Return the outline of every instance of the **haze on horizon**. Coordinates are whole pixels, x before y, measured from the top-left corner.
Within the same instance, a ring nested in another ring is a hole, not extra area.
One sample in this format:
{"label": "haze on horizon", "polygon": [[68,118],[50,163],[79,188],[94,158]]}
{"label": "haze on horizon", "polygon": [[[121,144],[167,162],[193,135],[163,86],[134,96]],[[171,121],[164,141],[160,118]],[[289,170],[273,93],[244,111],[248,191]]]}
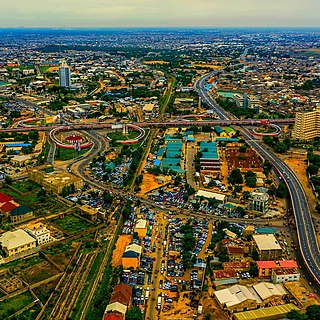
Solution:
{"label": "haze on horizon", "polygon": [[15,0],[13,1],[2,1],[1,10],[0,28],[13,28],[17,27],[34,28],[99,28],[122,27],[320,27],[319,15],[320,9],[320,0],[314,0],[115,0],[45,0]]}

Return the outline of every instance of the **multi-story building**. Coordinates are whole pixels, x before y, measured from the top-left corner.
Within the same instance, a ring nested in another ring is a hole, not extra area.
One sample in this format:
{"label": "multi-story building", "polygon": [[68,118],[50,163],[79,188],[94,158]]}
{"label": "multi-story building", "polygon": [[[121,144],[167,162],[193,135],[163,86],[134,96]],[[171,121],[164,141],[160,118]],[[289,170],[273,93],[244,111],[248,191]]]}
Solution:
{"label": "multi-story building", "polygon": [[39,184],[45,188],[59,194],[64,190],[62,189],[70,187],[73,185],[75,189],[82,189],[84,184],[82,179],[73,175],[69,173],[63,172],[58,172],[54,171],[54,168],[50,165],[42,165],[44,166],[28,168],[28,178],[33,181]]}
{"label": "multi-story building", "polygon": [[292,138],[296,140],[310,141],[311,140],[320,135],[320,106],[318,106],[314,111],[306,112],[297,112],[295,116],[295,123],[294,128],[292,132]]}
{"label": "multi-story building", "polygon": [[259,107],[260,103],[260,102],[255,96],[246,94],[247,93],[243,94],[235,93],[233,96],[233,100],[235,101],[238,108],[251,108],[251,109]]}
{"label": "multi-story building", "polygon": [[9,257],[19,254],[34,248],[36,247],[36,240],[32,237],[25,231],[21,229],[17,229],[19,230],[5,232],[0,238],[0,244],[3,252],[5,252],[6,256]]}
{"label": "multi-story building", "polygon": [[273,283],[281,283],[293,281],[299,281],[300,278],[300,274],[297,268],[277,268],[272,270],[271,278]]}
{"label": "multi-story building", "polygon": [[251,192],[248,207],[249,210],[262,214],[265,214],[268,210],[268,204],[269,196],[265,188],[261,187],[256,189]]}
{"label": "multi-story building", "polygon": [[279,243],[276,237],[272,234],[256,234],[254,235],[253,236],[253,248],[255,248],[256,249],[259,256],[259,260],[279,260],[282,256],[282,248]]}
{"label": "multi-story building", "polygon": [[51,240],[52,242],[52,238],[50,235],[50,230],[47,229],[46,226],[41,223],[36,223],[28,226],[25,230],[26,232],[36,239],[38,247],[39,246],[40,246],[50,242]]}
{"label": "multi-story building", "polygon": [[59,68],[59,86],[62,87],[70,87],[71,85],[71,76],[70,67],[64,62]]}
{"label": "multi-story building", "polygon": [[10,213],[10,221],[13,223],[19,223],[24,222],[33,218],[34,218],[34,215],[33,210],[23,205],[13,209]]}

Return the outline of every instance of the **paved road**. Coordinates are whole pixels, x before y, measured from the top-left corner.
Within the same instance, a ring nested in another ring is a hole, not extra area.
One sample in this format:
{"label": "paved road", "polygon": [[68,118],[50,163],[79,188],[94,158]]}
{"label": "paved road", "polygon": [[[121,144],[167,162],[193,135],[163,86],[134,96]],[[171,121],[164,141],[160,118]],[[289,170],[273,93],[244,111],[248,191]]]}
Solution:
{"label": "paved road", "polygon": [[[306,195],[302,186],[295,174],[284,162],[271,151],[254,138],[250,131],[247,128],[241,127],[242,134],[246,139],[249,145],[261,155],[265,159],[271,162],[281,178],[287,185],[292,201],[293,210],[296,222],[299,242],[301,253],[306,266],[315,281],[320,285],[320,254],[317,242],[317,239],[312,220],[310,209],[308,206]],[[196,82],[196,87],[202,100],[210,106],[221,120],[234,119],[236,118],[229,114],[219,106],[205,89],[206,81],[219,71],[214,71],[214,72],[204,76]]]}

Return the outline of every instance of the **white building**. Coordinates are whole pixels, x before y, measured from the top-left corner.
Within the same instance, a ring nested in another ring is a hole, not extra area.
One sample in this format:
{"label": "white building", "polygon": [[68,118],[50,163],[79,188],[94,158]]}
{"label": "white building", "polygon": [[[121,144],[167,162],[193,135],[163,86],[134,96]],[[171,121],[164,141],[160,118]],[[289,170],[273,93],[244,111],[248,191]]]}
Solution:
{"label": "white building", "polygon": [[245,93],[244,95],[237,93],[236,92],[233,96],[233,100],[235,101],[238,108],[252,108],[250,109],[256,108],[260,106],[260,102],[256,97],[252,95],[248,95]]}
{"label": "white building", "polygon": [[37,246],[40,246],[48,243],[52,241],[53,241],[53,239],[50,234],[50,230],[47,229],[46,226],[41,223],[38,223],[30,225],[25,229],[26,233],[27,231],[35,240],[36,238]]}
{"label": "white building", "polygon": [[265,188],[261,187],[256,189],[251,192],[248,207],[249,210],[262,214],[265,214],[268,210],[268,204],[269,196]]}
{"label": "white building", "polygon": [[299,281],[300,277],[300,275],[299,271],[295,268],[277,268],[272,270],[271,279],[273,283],[282,283],[286,282]]}

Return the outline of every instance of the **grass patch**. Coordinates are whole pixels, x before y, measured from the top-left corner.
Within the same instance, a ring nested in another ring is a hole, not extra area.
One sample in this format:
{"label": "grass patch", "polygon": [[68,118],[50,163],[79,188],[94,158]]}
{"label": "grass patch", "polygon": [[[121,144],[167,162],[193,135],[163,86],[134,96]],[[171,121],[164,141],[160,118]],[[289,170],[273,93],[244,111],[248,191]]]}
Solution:
{"label": "grass patch", "polygon": [[121,132],[112,132],[108,133],[108,137],[116,141],[124,141],[133,139],[137,138],[140,134],[139,132],[133,131],[129,131],[128,134],[124,134]]}
{"label": "grass patch", "polygon": [[55,220],[54,219],[54,223],[61,229],[69,233],[75,234],[83,231],[92,225],[90,223],[76,216],[72,215],[69,215],[64,218]]}
{"label": "grass patch", "polygon": [[41,73],[47,72],[51,67],[49,66],[39,66],[39,69]]}
{"label": "grass patch", "polygon": [[43,304],[46,302],[50,295],[54,290],[59,280],[60,279],[56,279],[56,280],[50,282],[43,286],[39,286],[33,289],[34,292]]}
{"label": "grass patch", "polygon": [[20,271],[38,264],[43,262],[44,260],[45,259],[41,258],[38,254],[24,259],[17,260],[4,264],[0,266],[0,270],[3,269],[9,269],[11,273],[16,273]]}
{"label": "grass patch", "polygon": [[55,154],[55,160],[65,161],[78,158],[79,157],[85,154],[89,149],[84,149],[79,152],[78,152],[73,149],[69,149],[61,148],[57,147]]}
{"label": "grass patch", "polygon": [[40,190],[41,186],[34,182],[29,180],[21,180],[23,181],[18,181],[13,183],[11,186],[19,191],[23,193],[26,193],[32,191],[36,192]]}
{"label": "grass patch", "polygon": [[27,292],[20,295],[14,297],[8,300],[2,301],[0,305],[0,319],[6,319],[11,315],[25,307],[31,303],[32,303],[33,299],[30,293],[28,292]]}
{"label": "grass patch", "polygon": [[20,315],[15,318],[17,320],[35,320],[40,312],[41,310],[40,304],[36,303],[29,309],[25,311]]}

